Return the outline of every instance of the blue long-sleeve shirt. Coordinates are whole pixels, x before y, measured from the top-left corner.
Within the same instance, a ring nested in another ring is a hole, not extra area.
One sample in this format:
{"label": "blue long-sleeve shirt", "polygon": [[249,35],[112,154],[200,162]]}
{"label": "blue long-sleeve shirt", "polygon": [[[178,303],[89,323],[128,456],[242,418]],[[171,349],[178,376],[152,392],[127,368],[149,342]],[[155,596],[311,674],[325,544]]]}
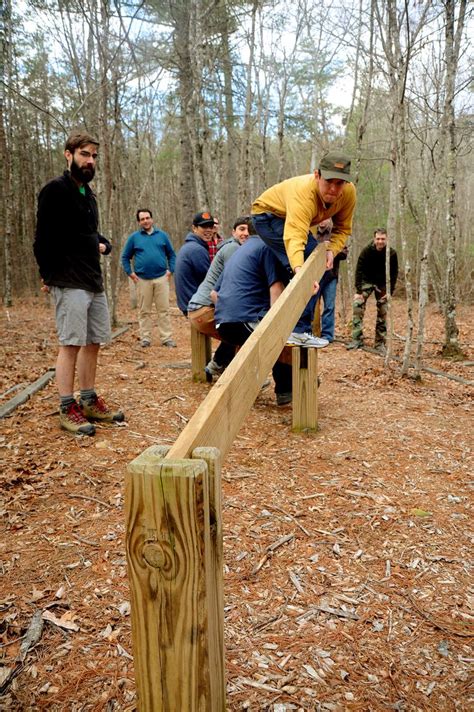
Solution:
{"label": "blue long-sleeve shirt", "polygon": [[[154,226],[151,235],[142,229],[131,234],[128,238],[121,255],[121,263],[128,276],[134,271],[137,276],[143,279],[154,279],[163,276],[168,269],[172,274],[175,269],[176,256],[167,233]],[[133,270],[130,264],[133,258]]]}

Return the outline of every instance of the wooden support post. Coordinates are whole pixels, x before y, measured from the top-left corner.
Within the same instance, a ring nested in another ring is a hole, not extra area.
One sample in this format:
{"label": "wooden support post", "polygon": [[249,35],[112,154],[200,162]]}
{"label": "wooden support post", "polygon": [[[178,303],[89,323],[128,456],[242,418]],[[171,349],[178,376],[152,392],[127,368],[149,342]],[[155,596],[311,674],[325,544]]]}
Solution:
{"label": "wooden support post", "polygon": [[321,296],[316,303],[316,305],[312,325],[312,330],[313,334],[319,337],[321,336]]}
{"label": "wooden support post", "polygon": [[317,348],[292,347],[292,386],[293,390],[292,409],[292,430],[296,432],[301,431],[316,431],[318,420],[318,361]]}
{"label": "wooden support post", "polygon": [[225,691],[223,645],[222,564],[222,533],[220,519],[220,455],[214,448],[201,448],[193,452],[193,460],[164,460],[169,448],[154,446],[146,450],[129,464],[126,480],[126,506],[127,518],[126,545],[131,593],[132,636],[139,712],[196,712],[200,711],[221,712],[225,709]]}
{"label": "wooden support post", "polygon": [[167,455],[171,459],[190,457],[195,448],[203,445],[217,447],[223,459],[229,450],[240,427],[247,415],[270,369],[281,353],[298,316],[303,310],[311,295],[314,282],[320,280],[326,268],[326,252],[324,244],[320,244],[309,257],[264,318],[239,351],[202,402],[187,425],[181,433]]}
{"label": "wooden support post", "polygon": [[192,379],[196,382],[205,382],[206,380],[205,368],[212,355],[212,349],[211,338],[208,336],[203,334],[192,326],[191,327],[191,357]]}
{"label": "wooden support post", "polygon": [[208,596],[209,661],[211,694],[212,706],[208,705],[206,709],[216,711],[225,710],[225,661],[224,638],[224,605],[223,582],[223,537],[222,514],[221,475],[221,458],[218,448],[198,447],[192,452],[192,458],[205,461],[208,467],[209,487],[210,542],[207,590]]}

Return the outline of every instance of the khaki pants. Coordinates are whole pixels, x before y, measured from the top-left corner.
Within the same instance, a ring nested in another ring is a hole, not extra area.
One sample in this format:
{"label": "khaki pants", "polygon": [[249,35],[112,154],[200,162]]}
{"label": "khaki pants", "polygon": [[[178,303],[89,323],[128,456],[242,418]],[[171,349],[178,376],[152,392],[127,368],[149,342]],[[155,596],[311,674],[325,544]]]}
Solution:
{"label": "khaki pants", "polygon": [[152,306],[155,305],[157,313],[157,326],[160,338],[162,344],[172,338],[171,325],[169,313],[169,278],[166,274],[161,277],[153,279],[140,279],[137,284],[139,315],[139,326],[141,339],[147,339],[151,340],[152,324]]}

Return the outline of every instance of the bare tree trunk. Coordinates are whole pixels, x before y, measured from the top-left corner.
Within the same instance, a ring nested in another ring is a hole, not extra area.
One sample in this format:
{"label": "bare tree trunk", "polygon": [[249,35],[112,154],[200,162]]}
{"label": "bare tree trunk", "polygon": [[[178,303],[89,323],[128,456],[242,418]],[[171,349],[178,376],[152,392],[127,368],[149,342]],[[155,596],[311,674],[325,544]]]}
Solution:
{"label": "bare tree trunk", "polygon": [[[445,16],[445,23],[446,89],[443,122],[443,132],[445,141],[446,173],[446,210],[447,264],[445,291],[445,343],[443,347],[443,355],[451,357],[463,357],[458,338],[459,332],[456,321],[456,173],[457,157],[456,124],[454,106],[456,75],[458,66],[461,37],[463,29],[466,7],[466,0],[444,0]],[[455,31],[455,10],[458,4],[458,23]]]}
{"label": "bare tree trunk", "polygon": [[[356,140],[356,150],[354,172],[356,186],[359,179],[362,150],[362,145],[367,126],[371,102],[374,68],[374,19],[375,15],[374,6],[375,0],[371,0],[371,8],[369,22],[369,36],[368,63],[367,74],[364,80],[365,90],[365,95],[362,113],[357,129]],[[351,116],[355,99],[355,94],[358,88],[356,82],[354,82],[354,91],[350,113]],[[362,26],[362,0],[361,0],[360,9],[360,23]],[[360,38],[359,36],[357,51],[357,59],[359,55],[359,48]],[[350,116],[346,128],[346,139],[349,126]],[[356,73],[358,73],[358,67],[356,67]]]}
{"label": "bare tree trunk", "polygon": [[278,165],[277,182],[279,182],[284,178],[285,156],[285,148],[284,144],[286,113],[286,109],[291,79],[291,75],[302,32],[306,22],[306,16],[302,11],[297,20],[297,25],[295,29],[294,42],[288,57],[285,52],[282,64],[282,80],[278,90],[279,96],[278,109],[278,124],[277,128],[278,146]]}
{"label": "bare tree trunk", "polygon": [[251,199],[249,187],[250,185],[250,139],[252,127],[252,106],[253,100],[252,77],[252,72],[254,63],[255,45],[256,18],[259,0],[254,0],[251,13],[251,28],[249,42],[249,60],[246,75],[246,95],[244,124],[242,134],[240,153],[239,197],[239,206],[244,206],[249,209]]}
{"label": "bare tree trunk", "polygon": [[[3,246],[4,272],[3,302],[6,307],[12,307],[12,269],[11,246],[11,206],[12,198],[10,153],[8,149],[5,128],[5,91],[3,85],[0,89],[0,161],[2,169],[2,193],[0,203],[0,241]],[[11,5],[10,0],[6,0],[3,12],[3,24],[1,54],[2,65],[7,72],[11,65]]]}
{"label": "bare tree trunk", "polygon": [[10,217],[11,213],[12,192],[11,185],[11,165],[6,142],[4,123],[3,100],[3,95],[0,99],[0,161],[2,165],[2,182],[3,188],[0,206],[0,241],[3,245],[4,271],[3,298],[3,302],[6,307],[11,307],[13,303],[12,292],[12,270],[13,272],[11,249],[11,221]]}
{"label": "bare tree trunk", "polygon": [[[399,153],[398,168],[399,214],[400,235],[404,265],[405,288],[406,294],[406,309],[407,317],[405,345],[401,373],[406,375],[409,369],[414,328],[413,311],[413,298],[412,275],[407,238],[407,193],[408,189],[407,178],[406,135],[406,104],[402,96],[398,109],[398,145]],[[387,251],[386,271],[387,277],[387,291],[389,306],[389,313],[391,310],[390,281],[390,258],[389,251]],[[389,354],[391,347],[391,340],[393,329],[389,329],[387,355]]]}
{"label": "bare tree trunk", "polygon": [[224,6],[225,18],[222,35],[223,66],[224,84],[224,100],[225,114],[224,119],[226,143],[225,148],[225,220],[230,223],[237,217],[238,206],[237,183],[238,179],[237,162],[237,139],[236,122],[233,95],[233,68],[230,50],[229,33],[229,19],[227,5]]}
{"label": "bare tree trunk", "polygon": [[[397,226],[399,231],[404,269],[407,313],[406,338],[401,371],[405,376],[408,372],[413,334],[413,296],[410,259],[407,242],[407,225],[406,218],[408,206],[408,189],[406,145],[406,84],[409,65],[414,51],[416,39],[424,23],[429,6],[422,7],[416,27],[412,28],[410,15],[407,8],[398,13],[396,0],[375,0],[374,5],[387,64],[387,71],[392,109],[391,124],[391,158],[392,166],[391,173],[388,235],[397,238]],[[386,273],[387,277],[388,320],[387,349],[386,364],[390,358],[393,327],[393,319],[391,309],[389,262],[390,256],[387,248]],[[401,37],[406,41],[402,50]]]}
{"label": "bare tree trunk", "polygon": [[[100,169],[101,219],[100,230],[113,242],[113,223],[112,219],[113,207],[113,177],[111,125],[110,116],[111,112],[110,83],[110,77],[109,70],[111,62],[111,51],[109,43],[110,33],[110,25],[109,0],[100,0],[99,12],[95,17],[95,29],[96,47],[98,58],[98,68],[100,79],[100,109],[98,118],[99,124],[101,171]],[[111,273],[111,256],[102,260],[105,286],[109,307],[112,326],[117,324],[116,306]]]}
{"label": "bare tree trunk", "polygon": [[415,358],[415,370],[414,375],[419,380],[422,366],[422,357],[424,342],[424,332],[426,308],[429,301],[429,272],[428,265],[431,248],[433,229],[429,214],[427,214],[427,227],[423,242],[423,250],[421,258],[419,286],[418,311],[418,329]]}
{"label": "bare tree trunk", "polygon": [[[397,142],[393,124],[394,118],[392,115],[391,130],[391,149],[390,172],[390,185],[389,208],[387,219],[387,230],[388,236],[386,252],[389,254],[390,246],[392,242],[396,242],[396,237],[398,226],[398,216],[397,171]],[[393,317],[392,302],[390,292],[390,280],[387,284],[387,307],[388,305],[387,318],[388,323],[387,334],[386,364],[390,357],[392,349],[393,325]],[[387,276],[387,261],[385,267]]]}
{"label": "bare tree trunk", "polygon": [[174,0],[169,4],[174,30],[174,46],[178,67],[178,92],[180,112],[179,119],[180,165],[180,187],[181,207],[183,218],[183,223],[181,227],[182,237],[187,232],[198,203],[198,197],[196,193],[194,177],[194,157],[188,125],[192,120],[192,113],[193,77],[191,69],[191,48],[189,37],[191,19],[188,3],[184,0]]}

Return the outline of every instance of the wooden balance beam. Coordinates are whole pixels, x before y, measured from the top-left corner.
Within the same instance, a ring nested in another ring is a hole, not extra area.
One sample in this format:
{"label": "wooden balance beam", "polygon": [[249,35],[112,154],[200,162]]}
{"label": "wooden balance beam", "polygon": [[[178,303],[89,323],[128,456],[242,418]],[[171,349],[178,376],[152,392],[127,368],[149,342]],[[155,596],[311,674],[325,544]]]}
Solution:
{"label": "wooden balance beam", "polygon": [[[273,364],[279,359],[293,366],[293,396],[292,403],[293,415],[292,430],[297,431],[313,431],[317,429],[317,349],[308,349],[286,345],[286,341],[298,317],[302,312],[312,292],[312,286],[315,280],[319,281],[324,273],[326,256],[325,245],[320,245],[310,256],[301,269],[285,289],[254,332],[240,349],[230,364],[214,385],[210,393],[197,410],[184,432],[191,434],[193,424],[198,428],[210,416],[215,427],[212,415],[215,408],[219,417],[224,417],[226,409],[233,414],[232,421],[241,423],[246,416],[259,391]],[[211,338],[191,326],[192,376],[194,381],[206,381],[205,366],[210,358],[211,348]],[[176,453],[182,439],[181,435],[172,449],[172,456],[184,456]],[[206,428],[206,438],[212,435],[210,428]],[[211,445],[222,449],[222,442],[217,443]]]}
{"label": "wooden balance beam", "polygon": [[[222,536],[220,468],[269,371],[281,352],[297,318],[310,298],[314,281],[320,279],[325,270],[326,249],[322,244],[309,258],[215,384],[171,448],[150,447],[129,464],[126,479],[125,506],[127,515],[126,547],[131,595],[132,638],[137,689],[138,711],[143,712],[222,712],[226,709],[223,631]],[[304,350],[297,347],[293,352],[293,390],[310,391],[317,379],[317,349]],[[316,403],[307,398],[308,408],[315,410]],[[309,416],[307,412],[300,416],[306,422]]]}
{"label": "wooden balance beam", "polygon": [[[318,370],[317,349],[308,349],[296,346],[285,345],[277,359],[282,362],[292,366],[292,431],[297,432],[304,431],[308,432],[317,430],[318,411]],[[200,332],[191,324],[191,341],[192,357],[191,361],[192,377],[193,382],[205,382],[209,380],[204,368],[211,358],[212,350],[212,341],[211,337]]]}

